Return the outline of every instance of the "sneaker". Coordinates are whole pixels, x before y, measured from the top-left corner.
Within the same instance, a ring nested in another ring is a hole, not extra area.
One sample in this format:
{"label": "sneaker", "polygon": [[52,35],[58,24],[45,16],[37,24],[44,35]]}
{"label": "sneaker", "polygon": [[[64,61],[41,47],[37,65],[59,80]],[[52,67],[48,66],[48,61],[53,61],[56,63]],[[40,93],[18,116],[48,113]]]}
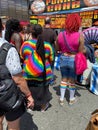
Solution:
{"label": "sneaker", "polygon": [[77,98],[75,97],[74,99],[69,101],[69,105],[72,105],[77,102]]}
{"label": "sneaker", "polygon": [[59,100],[60,105],[63,106],[64,105],[64,101],[63,100]]}
{"label": "sneaker", "polygon": [[48,103],[44,104],[41,106],[41,112],[43,112],[47,110],[49,108],[50,104]]}

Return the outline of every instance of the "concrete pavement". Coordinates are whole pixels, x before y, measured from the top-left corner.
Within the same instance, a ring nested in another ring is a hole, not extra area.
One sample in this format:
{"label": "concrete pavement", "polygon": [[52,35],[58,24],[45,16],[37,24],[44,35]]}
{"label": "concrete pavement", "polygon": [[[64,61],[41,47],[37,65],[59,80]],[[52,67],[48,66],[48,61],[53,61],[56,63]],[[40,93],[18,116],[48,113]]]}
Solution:
{"label": "concrete pavement", "polygon": [[[54,86],[50,86],[50,90],[52,94],[53,98],[50,103],[51,103],[52,106],[45,112],[43,113],[36,111],[29,111],[26,113],[24,115],[21,120],[21,129],[19,130],[85,130],[85,128],[87,125],[90,118],[91,113],[96,109],[98,108],[98,96],[95,95],[89,92],[89,90],[85,89],[82,87],[77,87],[77,91],[76,94],[78,98],[78,100],[75,105],[69,106],[68,103],[68,98],[69,94],[68,91],[66,92],[67,96],[65,98],[64,105],[65,106],[61,107],[58,102],[59,96],[59,90],[60,78],[60,73],[59,71],[55,71],[55,73],[57,76],[56,82],[57,82]],[[6,124],[4,120],[4,130],[5,130]]]}

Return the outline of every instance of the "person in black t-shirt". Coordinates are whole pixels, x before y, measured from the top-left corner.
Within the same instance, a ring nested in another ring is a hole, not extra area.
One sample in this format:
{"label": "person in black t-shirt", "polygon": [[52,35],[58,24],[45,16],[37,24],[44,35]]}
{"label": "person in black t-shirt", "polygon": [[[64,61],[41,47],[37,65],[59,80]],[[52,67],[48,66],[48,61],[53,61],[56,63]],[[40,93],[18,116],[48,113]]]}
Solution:
{"label": "person in black t-shirt", "polygon": [[[54,29],[51,29],[51,19],[48,17],[46,17],[45,22],[45,26],[43,30],[43,35],[42,33],[44,41],[48,42],[52,45],[54,52],[54,57],[55,57],[55,44],[57,36],[56,32],[52,30]],[[55,82],[54,81],[54,74],[53,76],[53,80],[52,78],[50,83],[52,86]],[[53,71],[54,69],[54,60],[51,65],[52,69]],[[55,59],[55,58],[54,58],[54,59]]]}

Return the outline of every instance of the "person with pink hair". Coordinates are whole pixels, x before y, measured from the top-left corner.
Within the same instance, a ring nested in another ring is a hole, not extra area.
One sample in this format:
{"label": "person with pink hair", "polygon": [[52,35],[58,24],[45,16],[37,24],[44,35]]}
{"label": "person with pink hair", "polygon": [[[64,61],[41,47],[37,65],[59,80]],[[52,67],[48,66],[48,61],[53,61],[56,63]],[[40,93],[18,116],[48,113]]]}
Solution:
{"label": "person with pink hair", "polygon": [[71,105],[76,102],[75,92],[76,88],[75,85],[75,81],[77,76],[75,70],[75,56],[77,53],[78,52],[83,52],[84,44],[84,39],[83,34],[79,32],[79,29],[81,25],[81,19],[79,15],[75,13],[73,14],[69,14],[68,13],[67,18],[65,22],[65,30],[67,31],[61,32],[60,32],[57,39],[56,44],[57,51],[60,51],[62,54],[60,58],[60,64],[61,78],[62,76],[60,87],[60,105],[63,105],[64,103],[64,98],[66,89],[68,89],[70,93],[69,102],[70,106]]}

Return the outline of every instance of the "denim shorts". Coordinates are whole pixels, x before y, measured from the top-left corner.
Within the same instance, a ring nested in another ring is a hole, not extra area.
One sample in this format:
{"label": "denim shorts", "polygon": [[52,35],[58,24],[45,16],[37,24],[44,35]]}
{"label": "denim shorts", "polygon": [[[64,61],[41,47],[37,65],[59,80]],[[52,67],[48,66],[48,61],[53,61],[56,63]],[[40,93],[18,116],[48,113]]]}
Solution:
{"label": "denim shorts", "polygon": [[69,78],[76,79],[77,76],[75,72],[75,63],[74,62],[75,58],[71,56],[66,56],[62,54],[60,58],[60,69],[62,78]]}

